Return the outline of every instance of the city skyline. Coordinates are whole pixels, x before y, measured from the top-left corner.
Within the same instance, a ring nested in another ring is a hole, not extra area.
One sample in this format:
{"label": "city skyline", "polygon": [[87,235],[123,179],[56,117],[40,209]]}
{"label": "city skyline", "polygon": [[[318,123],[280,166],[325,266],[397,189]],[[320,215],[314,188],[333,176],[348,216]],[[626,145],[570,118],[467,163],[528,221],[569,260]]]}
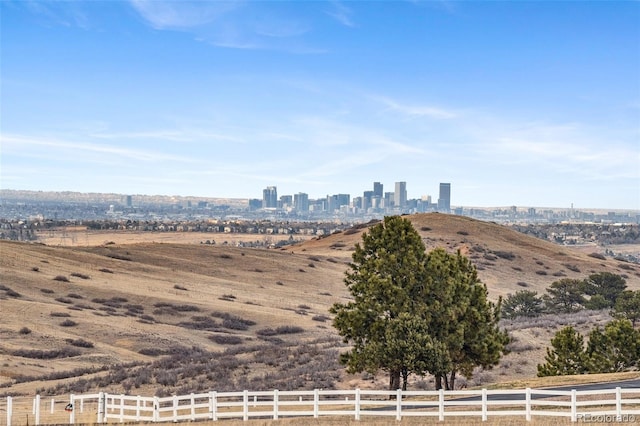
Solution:
{"label": "city skyline", "polygon": [[0,189],[139,194],[159,194],[246,199],[259,198],[261,189],[274,184],[282,194],[307,193],[310,199],[341,193],[362,195],[376,178],[390,191],[393,182],[408,182],[406,200],[431,195],[435,204],[439,196],[438,182],[450,182],[455,188],[455,206],[521,206],[640,209],[640,2],[339,2],[238,2],[122,0],[86,2],[0,1],[1,70]]}

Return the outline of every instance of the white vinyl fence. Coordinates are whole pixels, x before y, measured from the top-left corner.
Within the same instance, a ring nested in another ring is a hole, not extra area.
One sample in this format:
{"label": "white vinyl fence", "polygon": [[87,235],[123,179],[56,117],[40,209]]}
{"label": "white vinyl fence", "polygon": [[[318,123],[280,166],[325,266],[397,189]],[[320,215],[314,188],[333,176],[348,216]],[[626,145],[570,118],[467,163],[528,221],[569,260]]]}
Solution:
{"label": "white vinyl fence", "polygon": [[166,397],[150,397],[106,394],[71,395],[68,399],[55,399],[16,397],[0,398],[0,426],[58,424],[125,422],[152,422],[236,419],[278,419],[288,417],[348,416],[360,421],[364,417],[390,417],[399,420],[405,417],[433,417],[441,421],[453,417],[475,417],[485,422],[489,417],[506,416],[517,416],[529,421],[535,416],[567,417],[572,421],[609,422],[617,421],[634,423],[640,420],[640,388],[602,389],[585,391],[528,389],[511,390],[410,391],[346,390],[213,392]]}

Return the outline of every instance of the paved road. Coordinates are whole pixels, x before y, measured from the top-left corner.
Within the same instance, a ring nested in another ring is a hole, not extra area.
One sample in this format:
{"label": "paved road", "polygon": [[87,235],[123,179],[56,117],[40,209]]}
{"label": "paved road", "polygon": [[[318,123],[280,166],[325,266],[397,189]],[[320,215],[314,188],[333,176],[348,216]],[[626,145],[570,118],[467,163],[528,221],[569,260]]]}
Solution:
{"label": "paved road", "polygon": [[[640,389],[640,378],[630,380],[585,384],[578,384],[554,387],[538,388],[541,390],[548,390],[569,391],[574,389],[578,391],[597,390],[603,390],[614,389],[618,387],[625,388],[635,388]],[[525,392],[521,394],[505,394],[487,395],[487,400],[507,400],[512,401],[525,400]],[[457,401],[477,401],[481,400],[481,395],[477,396],[456,398]],[[542,399],[552,397],[547,395],[541,395],[533,393],[532,395],[532,399]]]}

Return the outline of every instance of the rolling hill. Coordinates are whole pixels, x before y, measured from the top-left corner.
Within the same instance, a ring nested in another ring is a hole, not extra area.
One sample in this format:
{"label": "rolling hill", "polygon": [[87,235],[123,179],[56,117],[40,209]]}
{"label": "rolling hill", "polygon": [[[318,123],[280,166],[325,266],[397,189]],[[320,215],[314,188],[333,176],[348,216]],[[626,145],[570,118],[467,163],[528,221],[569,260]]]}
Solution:
{"label": "rolling hill", "polygon": [[[62,247],[0,241],[0,394],[16,394],[84,392],[100,388],[114,393],[134,389],[141,394],[162,394],[209,389],[278,389],[348,387],[384,387],[385,376],[347,375],[337,363],[337,352],[344,346],[330,322],[328,307],[349,297],[342,280],[353,249],[368,225],[276,250],[225,247],[196,244],[158,243],[112,244],[81,247]],[[493,300],[523,288],[540,292],[561,277],[583,278],[594,272],[608,271],[625,276],[629,289],[640,289],[640,266],[614,260],[601,260],[584,253],[515,232],[507,227],[459,216],[425,214],[408,216],[430,250],[437,247],[460,251],[472,259]],[[586,328],[607,321],[608,315],[602,312],[582,312],[572,316],[541,317],[531,321],[511,321],[503,324],[513,335],[512,351],[494,371],[477,373],[469,385],[533,376],[555,329],[570,322]],[[428,380],[414,379],[413,386],[429,387]]]}

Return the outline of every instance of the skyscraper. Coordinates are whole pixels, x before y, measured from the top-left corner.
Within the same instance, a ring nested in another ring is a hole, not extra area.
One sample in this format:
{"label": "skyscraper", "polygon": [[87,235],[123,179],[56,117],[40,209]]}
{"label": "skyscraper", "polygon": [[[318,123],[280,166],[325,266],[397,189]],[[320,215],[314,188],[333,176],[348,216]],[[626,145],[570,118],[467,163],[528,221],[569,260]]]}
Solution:
{"label": "skyscraper", "polygon": [[308,194],[304,193],[299,193],[294,195],[294,205],[297,211],[302,212],[308,212],[309,210],[309,205]]}
{"label": "skyscraper", "polygon": [[406,182],[396,182],[395,184],[394,199],[394,203],[396,208],[402,208],[406,206],[407,201],[407,197]]}
{"label": "skyscraper", "polygon": [[373,195],[374,197],[378,197],[382,199],[384,195],[383,192],[383,184],[382,184],[379,182],[374,182],[373,187]]}
{"label": "skyscraper", "polygon": [[440,183],[439,191],[438,206],[438,211],[448,213],[450,212],[450,206],[451,184],[449,183]]}
{"label": "skyscraper", "polygon": [[262,208],[278,208],[277,188],[274,186],[269,186],[263,190],[263,197]]}

